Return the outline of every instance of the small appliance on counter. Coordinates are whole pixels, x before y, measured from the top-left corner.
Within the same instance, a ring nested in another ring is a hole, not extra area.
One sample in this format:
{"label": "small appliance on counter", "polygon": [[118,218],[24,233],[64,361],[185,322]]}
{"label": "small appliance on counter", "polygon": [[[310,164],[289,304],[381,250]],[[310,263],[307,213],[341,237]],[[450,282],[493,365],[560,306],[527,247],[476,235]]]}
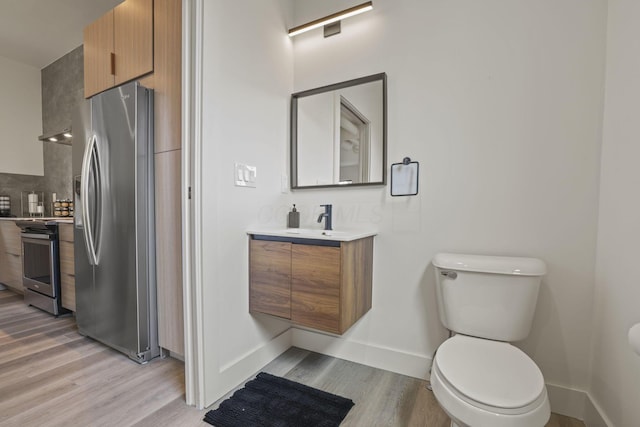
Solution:
{"label": "small appliance on counter", "polygon": [[10,196],[6,195],[0,195],[0,217],[10,217],[11,215],[11,201]]}

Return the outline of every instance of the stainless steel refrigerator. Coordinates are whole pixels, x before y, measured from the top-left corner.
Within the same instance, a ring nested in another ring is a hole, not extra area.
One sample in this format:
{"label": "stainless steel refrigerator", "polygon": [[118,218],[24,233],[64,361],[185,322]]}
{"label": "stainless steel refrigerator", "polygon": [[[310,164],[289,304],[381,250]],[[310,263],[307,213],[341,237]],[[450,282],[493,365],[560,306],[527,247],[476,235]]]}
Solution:
{"label": "stainless steel refrigerator", "polygon": [[155,258],[153,139],[153,92],[135,81],[99,94],[86,101],[76,113],[73,120],[73,168],[76,211],[74,221],[75,254],[76,318],[80,333],[95,339],[124,353],[139,363],[145,363],[158,355]]}

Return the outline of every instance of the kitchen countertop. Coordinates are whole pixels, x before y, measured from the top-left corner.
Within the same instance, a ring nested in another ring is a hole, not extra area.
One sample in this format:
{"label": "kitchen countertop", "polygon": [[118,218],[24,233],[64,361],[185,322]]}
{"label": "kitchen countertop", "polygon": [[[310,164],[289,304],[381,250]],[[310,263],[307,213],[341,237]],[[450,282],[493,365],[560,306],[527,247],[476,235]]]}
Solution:
{"label": "kitchen countertop", "polygon": [[67,217],[0,217],[0,221],[7,221],[30,220],[38,220],[55,221],[59,223],[63,223],[72,224],[73,222],[73,218]]}

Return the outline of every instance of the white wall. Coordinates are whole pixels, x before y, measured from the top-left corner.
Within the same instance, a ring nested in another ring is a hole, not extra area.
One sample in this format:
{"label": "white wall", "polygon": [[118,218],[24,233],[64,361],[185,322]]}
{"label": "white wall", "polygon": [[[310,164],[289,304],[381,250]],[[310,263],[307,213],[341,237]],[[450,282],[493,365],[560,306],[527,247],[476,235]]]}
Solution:
{"label": "white wall", "polygon": [[640,357],[631,351],[626,336],[631,325],[640,321],[640,273],[636,267],[638,263],[638,243],[640,239],[640,169],[637,164],[640,157],[640,122],[637,117],[640,110],[640,56],[637,42],[640,38],[640,3],[635,0],[609,0],[608,26],[606,96],[601,175],[600,208],[596,281],[593,359],[589,392],[596,405],[609,420],[609,426],[634,427],[640,425]]}
{"label": "white wall", "polygon": [[[520,346],[539,364],[548,383],[585,390],[587,386],[597,225],[599,158],[602,115],[606,25],[606,2],[602,0],[487,1],[399,0],[377,0],[372,11],[342,22],[342,34],[324,40],[319,30],[298,36],[294,42],[294,89],[298,91],[383,71],[388,74],[389,163],[401,161],[406,155],[420,162],[420,194],[416,197],[390,198],[388,188],[293,192],[291,200],[299,206],[307,225],[313,226],[311,211],[318,212],[320,203],[334,203],[335,227],[376,227],[373,309],[340,340],[310,339],[293,343],[364,362],[377,352],[375,365],[414,375],[426,375],[431,355],[446,335],[437,318],[431,257],[438,251],[534,256],[546,260],[549,272],[542,285],[532,333]],[[294,26],[345,7],[351,2],[296,0]],[[415,364],[398,363],[404,355]]]}
{"label": "white wall", "polygon": [[38,68],[0,56],[0,173],[6,173],[32,175],[43,175],[43,149],[42,142],[38,141],[38,136],[42,134],[41,72]]}
{"label": "white wall", "polygon": [[[289,326],[285,323],[269,318],[259,320],[248,314],[248,242],[245,230],[255,221],[264,205],[271,203],[280,196],[280,177],[287,164],[289,96],[292,92],[292,72],[291,43],[286,34],[286,21],[291,9],[288,1],[274,0],[247,0],[240,2],[221,0],[205,0],[204,4],[203,75],[203,141],[201,163],[203,168],[201,193],[204,221],[202,233],[204,331],[205,373],[205,400],[208,405],[276,356],[272,353],[256,358],[254,354]],[[234,161],[257,166],[257,188],[234,187]]]}

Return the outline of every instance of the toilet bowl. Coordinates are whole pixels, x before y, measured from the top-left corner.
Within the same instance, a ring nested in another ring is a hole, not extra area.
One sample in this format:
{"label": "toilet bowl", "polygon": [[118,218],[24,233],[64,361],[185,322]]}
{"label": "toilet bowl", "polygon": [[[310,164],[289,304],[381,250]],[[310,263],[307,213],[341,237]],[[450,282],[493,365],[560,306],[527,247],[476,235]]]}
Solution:
{"label": "toilet bowl", "polygon": [[434,257],[439,316],[442,324],[454,334],[438,347],[431,369],[431,387],[438,402],[451,419],[453,427],[543,427],[550,418],[550,407],[543,376],[537,365],[521,350],[509,343],[524,339],[529,333],[535,309],[540,282],[547,269],[544,262],[535,258],[471,255],[441,253]]}
{"label": "toilet bowl", "polygon": [[461,335],[457,335],[445,341],[439,348],[431,368],[431,386],[437,400],[452,420],[452,426],[491,427],[543,427],[549,419],[550,411],[548,398],[542,374],[534,362],[522,351],[509,343],[494,341]]}

